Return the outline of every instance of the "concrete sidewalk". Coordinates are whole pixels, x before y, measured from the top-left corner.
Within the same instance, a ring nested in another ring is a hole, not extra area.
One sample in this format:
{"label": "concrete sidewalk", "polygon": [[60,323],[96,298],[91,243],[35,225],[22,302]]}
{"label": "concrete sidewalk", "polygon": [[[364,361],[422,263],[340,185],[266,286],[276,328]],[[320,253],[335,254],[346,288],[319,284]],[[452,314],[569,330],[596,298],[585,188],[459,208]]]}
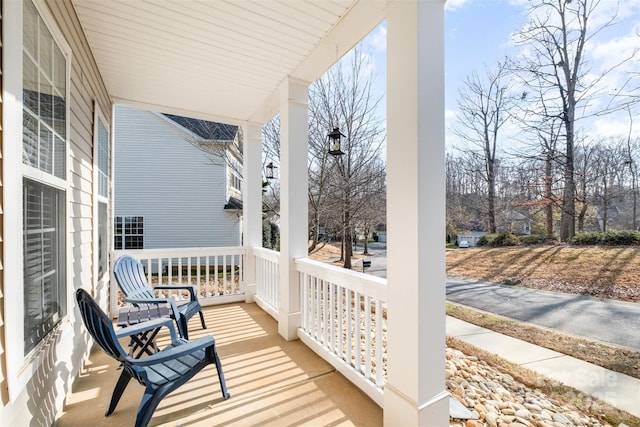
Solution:
{"label": "concrete sidewalk", "polygon": [[447,316],[446,323],[446,335],[453,337],[536,372],[548,378],[557,380],[565,384],[608,403],[635,416],[640,418],[640,380],[623,374],[617,373],[560,353],[531,344],[521,340],[506,336],[478,326]]}

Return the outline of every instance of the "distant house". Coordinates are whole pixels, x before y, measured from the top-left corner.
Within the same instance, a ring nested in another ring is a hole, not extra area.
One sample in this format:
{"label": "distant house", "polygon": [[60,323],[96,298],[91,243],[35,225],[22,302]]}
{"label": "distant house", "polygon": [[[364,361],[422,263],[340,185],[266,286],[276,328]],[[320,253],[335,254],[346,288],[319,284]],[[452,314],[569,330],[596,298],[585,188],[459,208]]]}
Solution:
{"label": "distant house", "polygon": [[527,235],[531,235],[532,220],[527,216],[515,210],[506,210],[499,218],[499,225],[498,227],[500,231],[508,231],[516,234]]}
{"label": "distant house", "polygon": [[461,233],[457,235],[457,244],[462,241],[466,241],[469,243],[469,247],[475,247],[482,236],[483,236],[489,233],[482,231],[466,231]]}
{"label": "distant house", "polygon": [[115,110],[115,163],[114,249],[142,249],[190,247],[233,246],[241,245],[241,162],[238,155],[238,132],[235,126],[117,106]]}

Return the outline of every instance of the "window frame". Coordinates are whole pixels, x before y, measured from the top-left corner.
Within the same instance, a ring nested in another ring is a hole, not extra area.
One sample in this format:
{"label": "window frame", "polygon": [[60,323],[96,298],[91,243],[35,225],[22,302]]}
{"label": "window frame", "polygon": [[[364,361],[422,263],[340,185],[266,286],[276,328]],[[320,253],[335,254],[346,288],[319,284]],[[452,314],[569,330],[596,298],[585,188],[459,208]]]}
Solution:
{"label": "window frame", "polygon": [[[23,51],[24,47],[23,26],[24,2],[4,2],[3,19],[4,32],[3,49],[3,123],[12,123],[3,129],[4,140],[15,143],[5,144],[3,153],[4,185],[5,200],[13,201],[4,205],[5,242],[11,242],[11,246],[21,250],[5,251],[5,282],[14,284],[5,288],[5,349],[7,382],[10,402],[18,397],[41,364],[45,363],[43,350],[56,342],[55,338],[61,334],[73,310],[69,281],[71,243],[70,236],[70,153],[71,73],[72,51],[46,4],[41,0],[32,0],[38,14],[64,58],[65,72],[65,118],[64,137],[65,155],[64,180],[23,163],[23,90],[24,86]],[[64,253],[66,309],[65,314],[57,324],[35,348],[25,355],[25,339],[24,334],[25,318],[24,293],[25,285],[24,281],[23,188],[25,178],[36,181],[64,192],[64,223],[66,231],[63,241],[66,249]]]}
{"label": "window frame", "polygon": [[[112,150],[112,137],[113,133],[108,121],[97,101],[98,100],[94,100],[93,151],[93,191],[94,196],[93,211],[93,240],[94,256],[93,281],[94,289],[99,289],[109,280],[109,254],[112,249],[111,224],[110,217],[111,210],[110,195],[112,190],[111,185],[113,155]],[[99,126],[101,122],[107,133],[107,146],[106,195],[100,194],[100,177],[102,172],[99,163],[100,157]],[[106,221],[105,226],[107,230],[106,241],[106,268],[100,273],[100,214],[100,204],[104,204],[106,209]]]}

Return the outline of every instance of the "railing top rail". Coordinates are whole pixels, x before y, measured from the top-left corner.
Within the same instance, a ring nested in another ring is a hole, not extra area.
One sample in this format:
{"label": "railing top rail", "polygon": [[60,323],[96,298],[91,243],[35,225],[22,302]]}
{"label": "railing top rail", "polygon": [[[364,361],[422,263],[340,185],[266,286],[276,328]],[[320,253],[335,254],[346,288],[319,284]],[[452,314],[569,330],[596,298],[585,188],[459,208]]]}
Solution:
{"label": "railing top rail", "polygon": [[338,267],[328,264],[306,258],[296,259],[296,266],[298,271],[341,286],[345,288],[380,300],[386,302],[388,289],[386,279]]}
{"label": "railing top rail", "polygon": [[228,247],[211,247],[189,248],[172,248],[150,249],[120,250],[115,250],[111,252],[115,255],[118,256],[126,253],[138,258],[151,257],[175,257],[217,255],[237,255],[246,254],[248,248],[241,246],[230,246]]}
{"label": "railing top rail", "polygon": [[280,254],[280,252],[274,250],[261,247],[252,247],[251,249],[255,255],[272,262],[278,262]]}

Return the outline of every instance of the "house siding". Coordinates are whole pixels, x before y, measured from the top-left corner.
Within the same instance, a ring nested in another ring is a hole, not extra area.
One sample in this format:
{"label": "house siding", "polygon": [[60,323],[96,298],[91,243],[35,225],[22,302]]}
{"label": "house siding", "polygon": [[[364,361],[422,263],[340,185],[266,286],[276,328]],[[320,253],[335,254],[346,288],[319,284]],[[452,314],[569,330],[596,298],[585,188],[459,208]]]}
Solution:
{"label": "house siding", "polygon": [[[111,102],[70,0],[41,0],[36,3],[50,15],[72,52],[69,73],[69,120],[66,205],[67,209],[67,290],[68,312],[55,331],[29,362],[27,371],[33,368],[33,373],[24,386],[9,388],[12,383],[3,380],[0,407],[0,417],[3,425],[52,425],[61,413],[66,395],[71,391],[70,386],[78,375],[90,350],[88,336],[76,313],[74,292],[77,288],[95,289],[93,261],[94,248],[93,235],[93,110],[95,101],[104,111],[111,112]],[[0,329],[0,349],[16,351],[16,347],[23,343],[7,342],[4,329]],[[20,245],[5,240],[0,261],[4,261],[5,251],[21,251]],[[12,319],[4,325],[0,321],[0,328],[22,328],[22,319]],[[102,294],[95,295],[103,308],[107,308],[108,294],[103,289]],[[0,296],[4,288],[3,278],[9,274],[8,269],[3,276],[0,270]],[[5,372],[5,360],[0,353],[0,371]],[[6,200],[2,197],[5,203],[22,205],[22,200]],[[3,174],[3,179],[23,180],[20,175],[8,177]],[[15,296],[5,304],[22,304]],[[21,159],[7,159],[7,163],[21,163]],[[11,3],[4,1],[2,12]],[[8,144],[2,137],[2,144]],[[11,212],[17,212],[14,205]],[[20,169],[12,168],[13,172]]]}
{"label": "house siding", "polygon": [[155,113],[118,106],[115,113],[115,216],[144,216],[144,249],[191,247],[233,246],[240,245],[239,230],[240,216],[223,209],[226,202],[227,175],[224,161],[214,159],[193,145],[193,137],[167,119]]}

